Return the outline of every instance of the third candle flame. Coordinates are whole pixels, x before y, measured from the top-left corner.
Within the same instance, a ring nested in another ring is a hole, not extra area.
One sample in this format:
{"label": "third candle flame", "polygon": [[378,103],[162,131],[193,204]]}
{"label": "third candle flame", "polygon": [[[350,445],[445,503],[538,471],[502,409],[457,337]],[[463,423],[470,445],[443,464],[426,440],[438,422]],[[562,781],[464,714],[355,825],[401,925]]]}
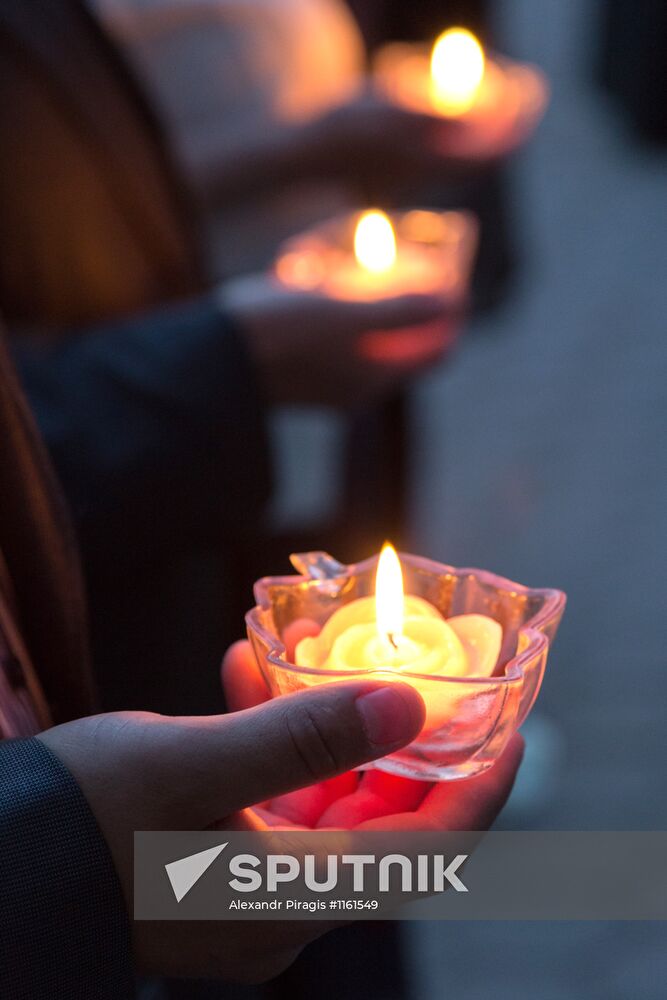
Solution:
{"label": "third candle flame", "polygon": [[450,114],[462,114],[472,107],[482,82],[485,70],[485,53],[475,35],[463,28],[453,28],[442,33],[436,41],[431,55],[431,82],[433,99],[442,110]]}

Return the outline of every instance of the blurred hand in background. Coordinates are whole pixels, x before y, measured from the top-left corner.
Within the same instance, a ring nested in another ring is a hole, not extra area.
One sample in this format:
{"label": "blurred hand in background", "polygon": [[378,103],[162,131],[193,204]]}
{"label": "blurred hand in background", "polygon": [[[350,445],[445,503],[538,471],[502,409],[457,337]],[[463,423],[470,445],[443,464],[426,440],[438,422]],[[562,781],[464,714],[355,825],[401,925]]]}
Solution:
{"label": "blurred hand in background", "polygon": [[269,275],[256,275],[226,283],[218,293],[223,306],[236,320],[246,338],[267,401],[274,404],[309,404],[351,409],[365,405],[386,395],[403,383],[442,360],[457,340],[464,314],[464,302],[427,294],[413,294],[367,302],[340,301],[321,294],[289,290]]}

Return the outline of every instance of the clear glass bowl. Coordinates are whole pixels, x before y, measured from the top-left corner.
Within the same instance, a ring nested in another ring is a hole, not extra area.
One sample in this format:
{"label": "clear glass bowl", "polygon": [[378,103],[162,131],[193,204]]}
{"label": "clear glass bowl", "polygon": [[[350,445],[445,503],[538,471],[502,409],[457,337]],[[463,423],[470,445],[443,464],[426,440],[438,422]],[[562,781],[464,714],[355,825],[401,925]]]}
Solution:
{"label": "clear glass bowl", "polygon": [[435,211],[414,209],[407,211],[388,213],[397,241],[396,263],[385,272],[373,275],[363,271],[356,262],[354,252],[354,234],[363,212],[359,211],[332,219],[285,242],[277,255],[275,273],[280,282],[290,288],[321,293],[337,299],[351,301],[366,301],[412,293],[429,293],[446,295],[456,300],[466,296],[478,241],[478,224],[474,215],[466,211]]}
{"label": "clear glass bowl", "polygon": [[[376,89],[390,101],[410,110],[442,117],[444,126],[439,136],[436,131],[433,137],[435,148],[441,147],[443,155],[475,161],[486,161],[506,155],[526,142],[544,115],[549,99],[549,83],[540,68],[487,53],[485,73],[480,87],[469,109],[458,113],[444,111],[433,98],[431,80],[431,46],[398,42],[382,47],[374,56],[373,77]],[[453,118],[460,127],[454,131],[447,127]]]}
{"label": "clear glass bowl", "polygon": [[435,605],[445,618],[460,614],[479,613],[497,620],[503,628],[503,643],[496,667],[491,677],[426,676],[374,668],[338,671],[300,667],[288,661],[283,636],[287,626],[299,619],[312,619],[321,626],[341,605],[374,593],[377,557],[346,567],[324,552],[313,552],[290,557],[300,575],[261,578],[253,588],[257,604],[246,616],[248,635],[258,663],[273,696],[287,694],[322,682],[369,678],[410,682],[413,677],[429,703],[438,706],[439,726],[426,729],[410,745],[369,765],[389,773],[430,781],[463,779],[490,768],[527,716],[539,692],[550,647],[564,610],[566,598],[561,590],[528,588],[480,569],[459,569],[409,554],[400,553],[405,593],[421,597]]}

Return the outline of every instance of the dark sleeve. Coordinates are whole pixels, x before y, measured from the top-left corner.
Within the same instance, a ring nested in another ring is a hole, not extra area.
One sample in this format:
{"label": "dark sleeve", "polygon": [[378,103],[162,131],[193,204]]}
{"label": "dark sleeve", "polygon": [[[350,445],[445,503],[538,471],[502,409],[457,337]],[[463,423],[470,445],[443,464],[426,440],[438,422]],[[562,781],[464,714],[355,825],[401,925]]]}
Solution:
{"label": "dark sleeve", "polygon": [[0,997],[13,1000],[128,1000],[135,995],[129,923],[120,885],[107,847],[89,807],[72,776],[38,739],[0,742]]}
{"label": "dark sleeve", "polygon": [[171,543],[190,545],[194,537],[206,541],[225,533],[233,538],[254,530],[268,493],[268,462],[263,409],[255,385],[254,373],[242,337],[212,299],[203,298],[93,330],[75,333],[54,347],[38,347],[31,341],[15,343],[14,355],[27,394],[75,516],[84,544],[112,539],[119,530],[125,539],[129,524],[145,551],[154,537],[158,547],[171,532]]}

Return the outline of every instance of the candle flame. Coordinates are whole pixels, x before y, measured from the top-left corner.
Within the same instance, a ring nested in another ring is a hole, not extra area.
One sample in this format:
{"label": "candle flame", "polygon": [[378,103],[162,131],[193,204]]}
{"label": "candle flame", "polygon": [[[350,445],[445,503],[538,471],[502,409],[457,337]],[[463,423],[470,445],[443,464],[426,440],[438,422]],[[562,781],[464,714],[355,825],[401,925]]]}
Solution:
{"label": "candle flame", "polygon": [[485,57],[483,49],[474,34],[464,28],[453,28],[442,33],[435,42],[431,58],[431,70],[432,90],[434,99],[442,110],[452,114],[461,114],[468,110],[474,102],[485,72]]}
{"label": "candle flame", "polygon": [[377,629],[380,636],[388,640],[395,648],[403,633],[404,609],[404,600],[403,581],[401,565],[394,547],[389,543],[385,543],[380,554],[376,575],[376,587],[375,596]]}
{"label": "candle flame", "polygon": [[378,210],[371,210],[363,213],[357,224],[354,237],[354,250],[357,261],[361,267],[373,273],[380,274],[388,270],[394,265],[396,258],[396,240],[391,221],[385,213]]}

